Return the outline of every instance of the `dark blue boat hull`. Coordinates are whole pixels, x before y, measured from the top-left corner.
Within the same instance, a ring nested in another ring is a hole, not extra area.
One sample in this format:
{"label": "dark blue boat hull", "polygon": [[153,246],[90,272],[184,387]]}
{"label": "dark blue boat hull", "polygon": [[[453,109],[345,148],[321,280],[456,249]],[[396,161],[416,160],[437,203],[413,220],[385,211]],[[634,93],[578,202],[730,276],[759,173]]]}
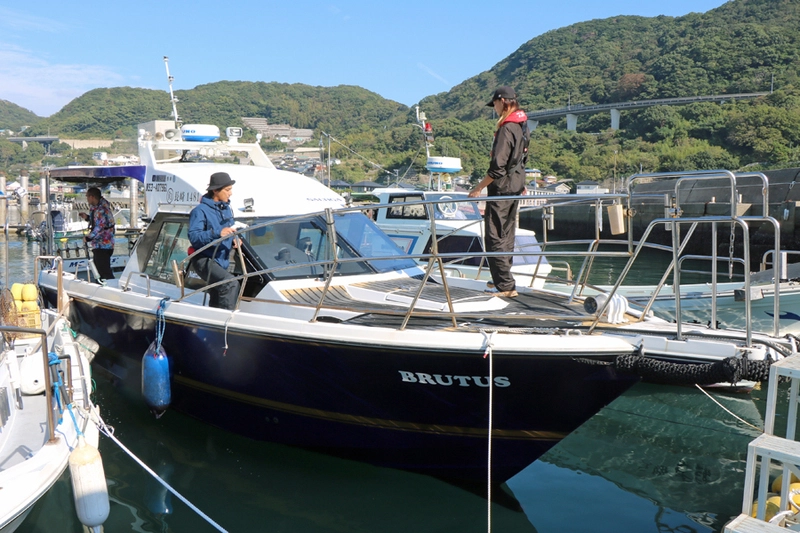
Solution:
{"label": "dark blue boat hull", "polygon": [[[172,372],[172,407],[214,425],[249,437],[312,449],[379,465],[417,471],[449,479],[486,479],[489,413],[489,364],[482,351],[463,353],[394,349],[375,350],[370,347],[241,333],[195,323],[183,324],[167,320],[163,342]],[[617,375],[611,366],[587,364],[578,357],[525,355],[494,353],[492,460],[493,479],[500,482],[516,474],[631,386],[636,378]],[[141,357],[155,338],[155,316],[99,305],[91,300],[75,298],[70,307],[72,327],[96,340],[103,348],[93,362],[113,374],[132,391],[141,391]],[[55,293],[48,291],[52,303]]]}

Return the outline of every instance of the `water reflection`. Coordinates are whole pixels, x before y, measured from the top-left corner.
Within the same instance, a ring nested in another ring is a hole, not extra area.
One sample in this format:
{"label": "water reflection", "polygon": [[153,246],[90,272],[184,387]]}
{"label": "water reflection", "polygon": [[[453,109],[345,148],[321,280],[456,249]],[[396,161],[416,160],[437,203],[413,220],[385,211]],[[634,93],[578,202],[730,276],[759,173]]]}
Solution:
{"label": "water reflection", "polygon": [[[15,282],[24,283],[33,282],[34,274],[34,260],[41,252],[41,247],[39,243],[35,242],[28,242],[24,236],[17,236],[14,229],[9,229],[8,244],[8,263],[6,261],[6,247],[5,238],[1,237],[3,241],[0,247],[0,282],[3,286],[9,286]],[[6,264],[8,264],[9,272],[10,283],[6,283]]]}
{"label": "water reflection", "polygon": [[[764,402],[759,399],[760,390],[751,395],[714,394],[718,401],[746,422],[739,420],[728,414],[699,390],[692,388],[639,384],[599,413],[544,456],[508,483],[539,532],[564,531],[560,518],[549,510],[570,499],[593,516],[593,531],[671,531],[719,531],[741,508],[747,446],[760,432],[763,422]],[[558,480],[559,486],[552,486],[551,480]]]}

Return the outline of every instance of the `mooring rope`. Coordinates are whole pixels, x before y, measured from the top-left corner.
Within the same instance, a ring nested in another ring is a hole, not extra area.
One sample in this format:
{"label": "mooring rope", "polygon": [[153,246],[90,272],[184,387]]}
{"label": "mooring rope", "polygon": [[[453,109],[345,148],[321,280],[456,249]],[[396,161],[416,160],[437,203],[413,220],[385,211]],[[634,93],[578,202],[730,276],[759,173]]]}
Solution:
{"label": "mooring rope", "polygon": [[487,464],[487,531],[491,533],[492,496],[492,439],[493,417],[493,341],[496,331],[488,332],[481,330],[485,340],[485,346],[483,358],[488,359],[489,375],[489,388],[488,421],[488,441]]}
{"label": "mooring rope", "polygon": [[228,344],[228,336],[229,326],[231,321],[234,317],[235,313],[237,313],[238,309],[231,311],[231,314],[225,322],[224,333],[224,338],[223,357],[227,356]]}
{"label": "mooring rope", "polygon": [[726,412],[744,424],[760,432],[764,431],[764,427],[759,427],[743,419],[734,413],[722,404],[699,385],[695,383],[695,386],[717,405]]}
{"label": "mooring rope", "polygon": [[222,357],[226,357],[228,354],[228,329],[235,314],[239,312],[239,309],[234,309],[231,314],[225,321],[225,346],[222,347]]}
{"label": "mooring rope", "polygon": [[[84,435],[79,425],[73,410],[72,402],[67,403],[70,398],[65,394],[61,371],[58,367],[61,362],[56,353],[48,352],[48,364],[57,377],[52,383],[53,390],[59,415],[58,423],[60,424],[63,420],[63,413],[65,409],[68,411],[74,426],[78,438],[83,438]],[[65,396],[62,399],[62,390]]]}
{"label": "mooring rope", "polygon": [[156,355],[161,347],[161,345],[165,330],[165,310],[166,304],[170,299],[169,297],[165,297],[160,300],[157,310],[156,316],[157,320],[156,325],[156,348],[154,352]]}
{"label": "mooring rope", "polygon": [[122,443],[114,434],[114,428],[105,423],[92,404],[91,414],[94,422],[102,433],[116,444],[151,476],[202,518],[220,532],[227,533],[227,531],[204,513],[164,480],[154,471],[149,467]]}

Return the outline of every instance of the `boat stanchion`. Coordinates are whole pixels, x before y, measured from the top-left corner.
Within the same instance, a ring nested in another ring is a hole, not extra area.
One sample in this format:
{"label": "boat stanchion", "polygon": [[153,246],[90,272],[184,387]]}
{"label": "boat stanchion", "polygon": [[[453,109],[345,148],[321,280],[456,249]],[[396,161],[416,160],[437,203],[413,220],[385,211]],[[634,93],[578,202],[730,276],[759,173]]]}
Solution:
{"label": "boat stanchion", "polygon": [[165,327],[164,309],[168,299],[164,298],[159,304],[157,312],[156,335],[156,340],[152,342],[143,356],[142,361],[142,394],[146,403],[156,418],[160,418],[169,406],[171,398],[169,359],[161,344]]}

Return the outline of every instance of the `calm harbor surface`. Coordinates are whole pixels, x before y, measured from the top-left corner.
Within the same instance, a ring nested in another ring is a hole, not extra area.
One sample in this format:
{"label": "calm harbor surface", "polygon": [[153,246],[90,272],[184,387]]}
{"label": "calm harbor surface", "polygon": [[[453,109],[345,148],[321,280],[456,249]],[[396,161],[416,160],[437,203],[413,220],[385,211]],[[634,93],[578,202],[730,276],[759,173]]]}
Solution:
{"label": "calm harbor surface", "polygon": [[[638,384],[561,443],[495,491],[491,512],[491,530],[521,532],[720,531],[725,523],[740,512],[747,444],[761,432],[767,390],[755,390],[750,394],[710,394],[740,419],[734,418],[697,388]],[[478,532],[487,530],[487,505],[484,486],[469,490],[426,476],[359,463],[297,449],[246,439],[217,429],[170,410],[156,421],[140,398],[120,394],[108,377],[97,374],[95,400],[119,440],[199,509],[228,531],[303,532]],[[102,436],[100,444],[111,500],[111,512],[105,531],[180,532],[216,531],[195,512],[164,489],[111,440]],[[75,514],[68,472],[36,506],[18,532],[82,532]],[[33,259],[39,252],[38,245],[11,236],[9,243],[9,283],[33,280]],[[631,283],[653,283],[646,278]]]}

